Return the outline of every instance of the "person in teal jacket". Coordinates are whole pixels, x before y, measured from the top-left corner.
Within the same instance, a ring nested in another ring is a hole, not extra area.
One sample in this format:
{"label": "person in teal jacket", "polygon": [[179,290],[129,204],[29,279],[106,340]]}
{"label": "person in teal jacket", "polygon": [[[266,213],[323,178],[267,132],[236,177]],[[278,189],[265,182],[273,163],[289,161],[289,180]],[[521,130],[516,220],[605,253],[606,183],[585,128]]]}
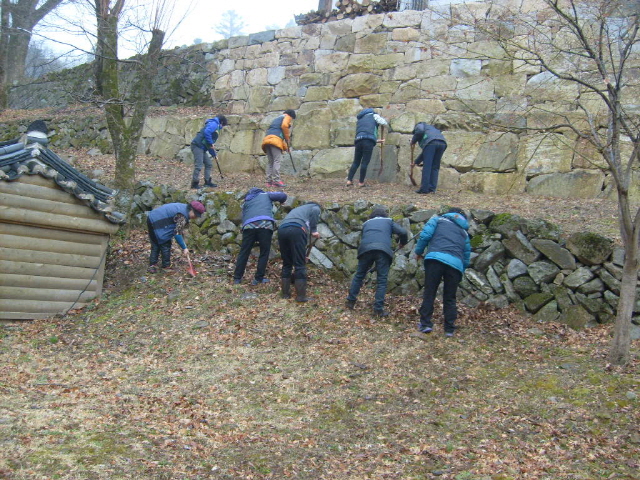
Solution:
{"label": "person in teal jacket", "polygon": [[187,204],[183,203],[169,203],[156,208],[149,212],[147,218],[147,225],[151,248],[148,271],[151,273],[157,272],[157,264],[160,254],[162,257],[162,269],[170,268],[171,264],[171,252],[172,240],[174,237],[185,255],[188,250],[183,238],[183,231],[190,220],[201,216],[205,211],[204,205],[198,201],[193,201]]}
{"label": "person in teal jacket", "polygon": [[[423,333],[431,333],[433,329],[432,319],[434,302],[440,281],[444,281],[443,290],[443,308],[445,336],[453,336],[457,317],[456,295],[458,286],[465,270],[469,266],[471,248],[468,232],[469,224],[463,211],[458,208],[451,208],[448,213],[433,216],[424,227],[415,248],[415,252],[419,259],[424,257],[425,280],[423,300],[420,310],[420,319],[419,330]],[[426,248],[428,253],[423,255]]]}

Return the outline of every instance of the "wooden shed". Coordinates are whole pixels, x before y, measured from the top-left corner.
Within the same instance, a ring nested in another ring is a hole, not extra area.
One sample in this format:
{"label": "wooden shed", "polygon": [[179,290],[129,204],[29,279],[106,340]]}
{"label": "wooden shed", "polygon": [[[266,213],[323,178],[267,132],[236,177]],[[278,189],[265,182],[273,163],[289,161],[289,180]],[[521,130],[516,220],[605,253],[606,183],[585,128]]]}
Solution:
{"label": "wooden shed", "polygon": [[67,312],[70,308],[80,308],[101,293],[109,236],[116,232],[123,221],[123,215],[113,211],[111,203],[116,192],[91,180],[48,149],[37,143],[27,145],[17,141],[0,143],[0,319],[36,319]]}

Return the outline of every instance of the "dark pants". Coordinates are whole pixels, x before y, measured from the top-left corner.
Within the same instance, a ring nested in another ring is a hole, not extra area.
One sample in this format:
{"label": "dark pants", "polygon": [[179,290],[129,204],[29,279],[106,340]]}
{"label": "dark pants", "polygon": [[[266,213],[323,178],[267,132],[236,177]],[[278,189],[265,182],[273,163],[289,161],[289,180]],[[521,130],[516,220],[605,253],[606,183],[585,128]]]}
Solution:
{"label": "dark pants", "polygon": [[373,150],[376,144],[375,140],[365,139],[360,139],[355,142],[355,146],[354,159],[348,174],[348,180],[352,181],[359,166],[360,168],[360,183],[364,183],[367,171],[367,168],[372,156]]}
{"label": "dark pants", "polygon": [[376,280],[377,284],[375,296],[374,310],[378,311],[382,311],[384,307],[384,302],[387,286],[388,274],[392,260],[390,256],[382,251],[378,250],[373,250],[360,255],[357,270],[352,280],[351,285],[347,299],[352,302],[355,302],[361,288],[366,275],[370,268],[375,263],[377,279]]}
{"label": "dark pants", "polygon": [[156,265],[160,254],[162,257],[162,268],[170,267],[171,263],[171,253],[172,239],[166,242],[161,244],[158,241],[157,237],[149,219],[147,219],[147,225],[149,237],[151,245],[151,249],[149,261],[149,265]]}
{"label": "dark pants", "polygon": [[273,233],[273,230],[265,228],[245,228],[242,234],[242,242],[239,254],[236,261],[236,265],[234,273],[234,280],[240,280],[243,276],[252,249],[256,241],[259,245],[260,251],[255,277],[256,281],[261,282],[264,278],[268,261]]}
{"label": "dark pants", "polygon": [[192,182],[199,182],[200,172],[204,165],[204,180],[208,182],[211,178],[211,175],[213,164],[212,158],[209,155],[205,150],[197,146],[192,144],[191,146],[191,150],[194,156],[194,168],[192,176]]}
{"label": "dark pants", "polygon": [[446,142],[439,140],[434,140],[424,148],[416,161],[417,164],[422,164],[422,174],[420,190],[421,192],[430,193],[435,192],[437,186],[441,161],[441,159],[447,147]]}
{"label": "dark pants", "polygon": [[278,237],[279,247],[283,263],[281,277],[284,278],[291,278],[292,271],[295,267],[295,279],[298,280],[306,279],[306,260],[307,234],[301,227],[293,226],[287,226],[278,230]]}
{"label": "dark pants", "polygon": [[420,329],[428,327],[433,327],[432,319],[434,307],[434,302],[441,279],[444,283],[443,294],[443,309],[445,328],[445,332],[453,333],[455,329],[455,321],[457,317],[456,296],[457,289],[462,277],[462,272],[454,268],[436,260],[424,260],[425,276],[425,284],[422,304],[420,308]]}

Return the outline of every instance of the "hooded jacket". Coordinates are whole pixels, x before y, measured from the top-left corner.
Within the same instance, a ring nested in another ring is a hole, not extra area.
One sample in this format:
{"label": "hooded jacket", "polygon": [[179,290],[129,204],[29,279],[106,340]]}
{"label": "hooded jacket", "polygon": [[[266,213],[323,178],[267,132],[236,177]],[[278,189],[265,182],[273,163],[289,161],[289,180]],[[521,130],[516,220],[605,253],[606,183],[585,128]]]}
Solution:
{"label": "hooded jacket", "polygon": [[440,140],[446,143],[445,138],[441,131],[432,125],[429,125],[423,122],[420,122],[423,124],[423,128],[418,130],[418,124],[414,130],[415,132],[411,140],[411,145],[418,143],[421,148],[423,149],[432,142],[436,140]]}
{"label": "hooded jacket", "polygon": [[378,138],[378,125],[386,125],[387,123],[385,119],[375,113],[372,108],[368,108],[359,112],[356,118],[357,118],[356,128],[355,141],[366,139],[376,142]]}
{"label": "hooded jacket", "polygon": [[267,130],[266,135],[262,143],[262,149],[266,154],[266,147],[270,145],[274,146],[284,151],[289,149],[290,138],[292,122],[292,117],[287,114],[282,114],[274,119]]}
{"label": "hooded jacket", "polygon": [[425,260],[435,260],[452,267],[462,272],[469,266],[471,248],[468,232],[469,224],[462,214],[454,213],[447,213],[441,216],[435,215],[427,222],[421,233],[415,249],[416,255],[422,255],[428,245]]}
{"label": "hooded jacket", "polygon": [[242,225],[243,227],[249,223],[264,220],[275,222],[273,215],[273,202],[278,202],[282,203],[286,201],[287,197],[286,193],[282,192],[265,192],[258,188],[251,188],[245,198],[242,208]]}
{"label": "hooded jacket", "polygon": [[314,203],[309,203],[295,208],[288,213],[281,223],[280,228],[293,225],[299,226],[309,233],[315,233],[317,230],[317,224],[319,220],[321,209],[319,205]]}
{"label": "hooded jacket", "polygon": [[393,258],[393,251],[391,247],[392,234],[399,235],[399,243],[403,245],[408,242],[408,235],[405,229],[388,217],[375,217],[366,221],[363,226],[360,244],[358,250],[358,258],[369,251],[376,250],[382,251]]}
{"label": "hooded jacket", "polygon": [[205,121],[205,126],[196,135],[190,144],[204,150],[209,150],[214,145],[218,138],[219,132],[222,128],[218,118],[211,118]]}

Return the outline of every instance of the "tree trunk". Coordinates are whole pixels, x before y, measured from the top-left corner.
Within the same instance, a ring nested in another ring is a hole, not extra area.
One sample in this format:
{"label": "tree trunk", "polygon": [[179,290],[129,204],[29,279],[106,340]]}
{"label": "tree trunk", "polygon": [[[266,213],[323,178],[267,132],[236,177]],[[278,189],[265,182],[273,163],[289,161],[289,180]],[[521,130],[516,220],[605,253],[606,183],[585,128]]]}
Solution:
{"label": "tree trunk", "polygon": [[[609,362],[615,365],[624,365],[630,361],[630,337],[631,321],[635,304],[638,269],[640,265],[639,261],[640,243],[640,212],[636,213],[635,220],[631,214],[631,207],[628,194],[630,180],[623,175],[621,179],[614,175],[618,192],[619,221],[622,240],[625,251],[625,258],[620,287],[620,294],[614,328],[614,335],[609,355]],[[614,171],[614,174],[622,174]]]}

